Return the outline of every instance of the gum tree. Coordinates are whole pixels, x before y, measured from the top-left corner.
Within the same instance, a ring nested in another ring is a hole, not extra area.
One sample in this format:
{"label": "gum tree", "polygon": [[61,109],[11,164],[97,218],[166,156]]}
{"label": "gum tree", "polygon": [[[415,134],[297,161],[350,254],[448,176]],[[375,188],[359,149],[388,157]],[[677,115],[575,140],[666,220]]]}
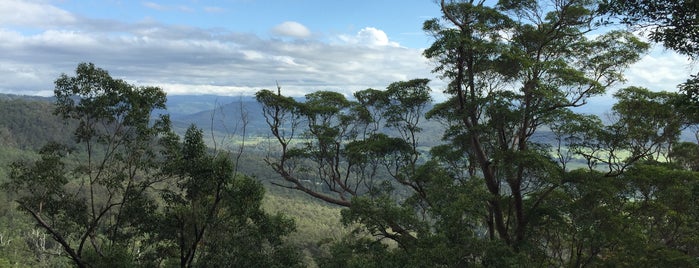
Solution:
{"label": "gum tree", "polygon": [[592,28],[594,1],[574,1],[530,2],[526,1],[500,1],[496,7],[488,7],[481,1],[440,1],[444,19],[427,21],[424,28],[435,36],[436,42],[425,51],[425,56],[437,62],[435,71],[451,82],[445,91],[453,96],[448,102],[438,105],[430,116],[446,119],[455,133],[447,137],[466,157],[467,165],[478,170],[470,175],[482,176],[489,193],[487,222],[490,239],[498,239],[516,249],[526,245],[533,217],[543,201],[562,184],[564,170],[550,159],[547,147],[534,141],[535,134],[570,108],[584,105],[589,97],[604,93],[606,88],[622,79],[621,72],[631,63],[637,60],[647,46],[629,33],[618,31],[609,32],[592,39],[585,36]]}
{"label": "gum tree", "polygon": [[4,186],[18,194],[17,202],[20,209],[25,212],[61,246],[77,267],[86,267],[103,264],[116,265],[120,263],[126,265],[135,260],[134,251],[147,251],[147,245],[139,245],[138,241],[154,228],[147,219],[155,214],[156,203],[148,190],[163,179],[156,174],[156,152],[153,146],[159,136],[169,131],[169,119],[164,115],[151,122],[151,115],[155,109],[165,109],[166,94],[158,87],[135,87],[122,80],[112,78],[108,72],[89,63],[80,63],[76,70],[76,76],[61,75],[55,82],[56,114],[67,120],[77,122],[77,127],[73,133],[74,144],[69,145],[49,143],[40,151],[41,158],[35,162],[15,163],[12,167],[10,181]]}
{"label": "gum tree", "polygon": [[236,173],[230,154],[225,152],[209,151],[204,142],[202,130],[192,125],[187,129],[182,143],[176,134],[170,133],[161,140],[165,158],[162,169],[165,176],[172,179],[172,184],[160,191],[164,202],[163,211],[155,241],[162,245],[161,252],[176,252],[175,256],[161,253],[160,258],[178,257],[180,267],[213,266],[226,265],[236,267],[296,267],[300,265],[300,256],[296,250],[284,243],[283,237],[296,229],[293,221],[281,215],[268,215],[261,208],[264,189],[260,183],[242,174]]}
{"label": "gum tree", "polygon": [[[354,93],[357,101],[349,101],[340,93],[321,91],[308,94],[304,103],[268,90],[259,91],[255,97],[263,106],[264,115],[274,137],[278,142],[280,154],[269,156],[266,161],[281,177],[285,183],[275,183],[286,188],[299,190],[324,201],[345,207],[353,207],[361,197],[372,208],[377,201],[394,209],[406,212],[410,209],[395,207],[391,199],[379,198],[389,195],[410,195],[393,190],[398,188],[425,194],[421,184],[413,180],[421,153],[418,149],[419,141],[417,134],[421,131],[419,123],[430,100],[428,82],[425,78],[390,84],[385,91],[369,89]],[[371,225],[376,227],[371,230],[377,235],[397,240],[414,241],[411,224],[384,218],[374,218]],[[390,130],[392,137],[381,132]]]}

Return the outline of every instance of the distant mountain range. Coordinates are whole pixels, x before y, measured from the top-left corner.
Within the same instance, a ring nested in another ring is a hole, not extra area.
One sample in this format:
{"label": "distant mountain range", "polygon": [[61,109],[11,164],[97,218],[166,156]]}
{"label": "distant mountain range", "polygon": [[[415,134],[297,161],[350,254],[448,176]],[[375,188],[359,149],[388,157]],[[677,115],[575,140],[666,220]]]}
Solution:
{"label": "distant mountain range", "polygon": [[169,96],[167,105],[173,125],[177,129],[186,129],[189,125],[194,124],[207,131],[212,129],[216,132],[227,134],[241,134],[244,115],[246,118],[246,135],[255,136],[261,136],[266,135],[269,131],[264,119],[261,105],[252,97],[224,97],[211,95],[185,96],[176,95],[174,96]]}
{"label": "distant mountain range", "polygon": [[[269,136],[269,129],[262,114],[262,106],[251,96],[229,96],[207,95],[170,95],[168,98],[166,111],[156,111],[156,113],[169,113],[176,132],[183,133],[189,125],[194,124],[208,132],[212,130],[219,136],[242,134],[242,117],[243,113],[247,118],[246,135],[251,136]],[[589,104],[573,109],[577,112],[596,115],[605,120],[614,103],[614,99],[598,97],[590,100]],[[27,96],[7,94],[0,94],[0,100],[24,100],[38,102],[54,102],[52,97]],[[427,136],[432,140],[423,140],[429,146],[437,142],[440,135],[435,128],[442,129],[436,122],[426,122],[423,128],[431,131]],[[685,131],[681,138],[685,140],[694,141],[693,133]]]}

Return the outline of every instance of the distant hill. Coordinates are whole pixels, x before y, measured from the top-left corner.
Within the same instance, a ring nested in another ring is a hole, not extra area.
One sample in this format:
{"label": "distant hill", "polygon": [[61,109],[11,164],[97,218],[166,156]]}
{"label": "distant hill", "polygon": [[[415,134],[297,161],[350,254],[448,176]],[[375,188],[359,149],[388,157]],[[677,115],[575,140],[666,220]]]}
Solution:
{"label": "distant hill", "polygon": [[[156,111],[156,113],[166,113],[170,114],[174,130],[181,134],[193,123],[208,133],[213,129],[217,136],[226,136],[236,134],[241,134],[241,113],[247,114],[246,136],[255,137],[266,137],[271,135],[262,115],[262,106],[251,96],[186,95],[168,95],[167,111]],[[26,145],[38,142],[44,138],[58,138],[56,137],[43,137],[44,129],[51,129],[63,124],[56,122],[56,117],[39,116],[41,110],[49,115],[52,111],[53,97],[47,97],[5,94],[0,94],[0,99],[3,103],[1,109],[7,110],[0,119],[0,141],[4,144],[21,144],[26,148],[35,147],[35,145]],[[607,121],[608,115],[615,100],[609,97],[598,97],[590,100],[588,104],[572,109],[576,112],[595,115],[599,116],[603,121]],[[422,143],[428,147],[440,143],[443,127],[436,122],[424,120],[421,124],[423,131]],[[17,120],[16,113],[25,114],[30,117],[22,120],[35,120],[31,135],[10,135],[20,124]],[[687,141],[696,141],[692,129],[682,132],[680,139]],[[37,111],[33,111],[29,104],[21,104],[21,102],[39,103]],[[48,121],[45,125],[41,120]]]}
{"label": "distant hill", "polygon": [[0,100],[21,100],[30,101],[49,102],[53,102],[54,98],[52,97],[33,96],[27,95],[22,95],[10,94],[0,93]]}
{"label": "distant hill", "polygon": [[48,141],[55,141],[65,143],[69,143],[72,137],[71,135],[74,125],[67,124],[57,116],[53,115],[53,105],[50,98],[27,96],[22,96],[2,94],[0,98],[0,144],[24,150],[36,150],[40,148]]}
{"label": "distant hill", "polygon": [[[215,108],[187,115],[183,115],[171,114],[171,119],[174,127],[178,132],[182,129],[186,129],[189,125],[194,124],[208,132],[212,129],[220,135],[240,134],[240,128],[236,133],[236,126],[240,126],[241,122],[241,114],[246,114],[248,122],[246,129],[246,135],[253,137],[268,137],[271,133],[263,115],[262,106],[253,97],[243,97],[229,103],[217,105]],[[432,120],[427,120],[423,118],[420,124],[423,130],[420,139],[421,144],[425,146],[433,146],[439,144],[444,128],[439,122]],[[391,133],[387,130],[385,131],[391,135],[397,135],[397,133]],[[429,107],[425,109],[427,111],[432,108]]]}
{"label": "distant hill", "polygon": [[[246,135],[251,136],[265,136],[269,133],[269,129],[264,119],[262,111],[262,107],[253,97],[237,97],[233,99],[229,98],[223,98],[229,102],[214,99],[210,99],[211,103],[205,105],[203,99],[199,102],[195,102],[196,107],[207,107],[209,108],[188,114],[170,113],[174,129],[186,129],[190,124],[194,124],[206,131],[212,130],[224,134],[241,134],[243,121],[243,115],[247,117]],[[179,102],[174,105],[185,107],[185,102]],[[168,111],[171,104],[168,101]]]}
{"label": "distant hill", "polygon": [[167,95],[167,110],[171,116],[181,116],[194,114],[200,112],[214,109],[222,104],[226,104],[238,101],[242,99],[245,101],[254,101],[254,98],[241,96],[229,96],[207,95]]}

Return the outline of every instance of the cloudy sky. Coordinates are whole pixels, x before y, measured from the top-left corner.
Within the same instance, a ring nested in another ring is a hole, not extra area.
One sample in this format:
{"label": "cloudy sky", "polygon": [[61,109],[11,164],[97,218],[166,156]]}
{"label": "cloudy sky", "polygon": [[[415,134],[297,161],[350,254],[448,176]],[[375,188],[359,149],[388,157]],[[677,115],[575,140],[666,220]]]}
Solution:
{"label": "cloudy sky", "polygon": [[[278,81],[286,94],[297,96],[316,90],[334,90],[347,93],[371,87],[384,88],[391,82],[416,78],[433,78],[433,90],[440,93],[444,84],[429,72],[434,66],[420,55],[432,40],[421,31],[423,20],[439,16],[439,7],[431,0],[365,0],[343,1],[313,0],[149,0],[0,0],[0,92],[33,95],[52,95],[53,81],[62,73],[73,74],[78,62],[91,62],[109,71],[111,75],[138,85],[154,85],[162,87],[170,94],[250,95],[262,88],[272,89]],[[671,90],[695,71],[685,58],[658,47],[627,72],[629,84],[640,85],[659,90]]]}

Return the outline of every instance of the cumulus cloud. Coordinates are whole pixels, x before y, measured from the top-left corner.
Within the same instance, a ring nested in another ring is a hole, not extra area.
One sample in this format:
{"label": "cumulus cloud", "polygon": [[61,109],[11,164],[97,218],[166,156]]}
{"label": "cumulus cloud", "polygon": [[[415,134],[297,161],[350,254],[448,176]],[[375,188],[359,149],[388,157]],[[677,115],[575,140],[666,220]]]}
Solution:
{"label": "cumulus cloud", "polygon": [[286,21],[274,27],[272,30],[273,33],[282,36],[297,38],[306,38],[311,36],[311,31],[305,26],[300,23],[293,21]]}
{"label": "cumulus cloud", "polygon": [[386,33],[383,31],[373,27],[367,27],[362,29],[354,36],[342,35],[340,37],[341,40],[350,44],[355,44],[373,47],[382,46],[386,46],[397,47],[400,45],[396,42],[390,41]]}

